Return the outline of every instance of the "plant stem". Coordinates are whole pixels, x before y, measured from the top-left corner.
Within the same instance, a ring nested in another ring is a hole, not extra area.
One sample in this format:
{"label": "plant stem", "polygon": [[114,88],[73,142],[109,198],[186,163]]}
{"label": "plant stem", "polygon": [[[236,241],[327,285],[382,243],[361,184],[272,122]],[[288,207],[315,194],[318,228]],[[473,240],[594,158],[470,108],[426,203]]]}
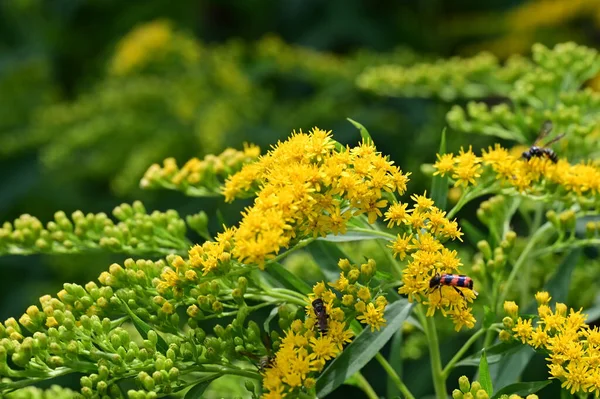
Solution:
{"label": "plant stem", "polygon": [[426,317],[423,311],[422,305],[419,305],[416,310],[417,315],[420,320],[425,332],[428,343],[430,355],[432,376],[437,399],[447,399],[446,384],[442,369],[441,357],[439,348],[439,344],[434,317]]}
{"label": "plant stem", "polygon": [[404,395],[406,399],[416,399],[412,394],[408,389],[408,388],[403,382],[400,377],[389,363],[381,353],[376,353],[376,359],[384,369],[390,378],[394,383],[400,392]]}
{"label": "plant stem", "polygon": [[488,330],[483,328],[483,327],[470,337],[454,356],[447,364],[442,373],[445,379],[448,378],[449,374],[453,369],[455,364],[461,359],[464,354],[477,340],[481,336]]}
{"label": "plant stem", "polygon": [[278,262],[285,257],[294,252],[300,249],[305,247],[315,240],[315,238],[310,238],[299,241],[298,243],[288,250],[276,256],[272,259],[266,261],[266,266],[267,268],[269,263]]}
{"label": "plant stem", "polygon": [[360,232],[368,234],[374,236],[376,236],[391,240],[395,240],[396,239],[396,235],[382,231],[364,228],[356,227],[348,227],[347,231]]}
{"label": "plant stem", "polygon": [[504,288],[500,294],[497,302],[495,306],[496,313],[504,302],[516,277],[520,272],[525,263],[528,258],[531,251],[536,245],[538,240],[544,236],[547,232],[553,228],[551,222],[547,222],[539,228],[530,238],[526,246],[515,263],[512,270],[505,283]]}
{"label": "plant stem", "polygon": [[359,385],[359,386],[367,396],[370,399],[379,399],[379,397],[370,384],[362,374],[362,373],[358,372],[354,375],[356,375]]}

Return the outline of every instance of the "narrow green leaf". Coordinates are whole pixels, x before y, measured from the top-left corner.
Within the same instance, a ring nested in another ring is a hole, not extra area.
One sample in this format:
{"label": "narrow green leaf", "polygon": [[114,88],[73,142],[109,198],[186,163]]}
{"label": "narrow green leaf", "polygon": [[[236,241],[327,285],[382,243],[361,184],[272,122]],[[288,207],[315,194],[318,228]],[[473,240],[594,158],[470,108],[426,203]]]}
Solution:
{"label": "narrow green leaf", "polygon": [[217,374],[216,375],[210,376],[209,379],[200,381],[189,390],[185,395],[183,399],[200,399],[204,397],[203,395],[205,391],[212,382],[221,375]]}
{"label": "narrow green leaf", "polygon": [[384,237],[379,234],[374,230],[373,233],[361,231],[360,232],[354,231],[348,231],[344,234],[337,235],[329,234],[324,237],[317,238],[317,241],[338,242],[345,242],[367,240],[378,239],[385,240],[389,240],[389,238]]}
{"label": "narrow green leaf", "polygon": [[492,398],[493,399],[499,398],[504,394],[508,395],[515,394],[522,396],[526,396],[537,392],[553,382],[550,380],[543,380],[545,381],[525,382],[521,382],[512,384],[505,387],[497,392]]}
{"label": "narrow green leaf", "polygon": [[[402,359],[401,355],[402,347],[402,339],[403,337],[402,328],[399,328],[394,334],[391,345],[390,352],[388,357],[388,361],[392,367],[401,378],[402,376]],[[387,396],[385,397],[391,398],[395,397],[400,396],[400,391],[397,387],[395,383],[388,376],[387,381]]]}
{"label": "narrow green leaf", "polygon": [[[486,349],[486,354],[488,365],[496,363],[503,359],[504,357],[509,355],[518,351],[522,348],[522,343],[515,341],[507,343],[503,342],[492,346]],[[481,352],[480,351],[470,356],[463,359],[455,365],[456,367],[461,366],[477,366],[480,364]]]}
{"label": "narrow green leaf", "polygon": [[303,294],[307,294],[313,291],[310,286],[305,282],[289,271],[282,265],[276,262],[268,264],[265,269],[270,276],[274,278],[286,288],[294,290]]}
{"label": "narrow green leaf", "polygon": [[363,368],[380,350],[392,336],[395,332],[401,328],[402,324],[409,315],[413,305],[404,298],[390,304],[387,308],[384,315],[387,325],[379,331],[371,332],[370,328],[365,328],[344,350],[337,358],[332,361],[317,380],[317,397],[323,397],[333,391],[356,372]]}
{"label": "narrow green leaf", "polygon": [[549,292],[554,302],[566,303],[572,275],[574,269],[577,264],[582,253],[582,248],[575,248],[568,253],[558,267],[552,278],[545,284],[544,289]]}
{"label": "narrow green leaf", "polygon": [[365,143],[370,144],[374,143],[367,129],[361,124],[349,118],[346,119],[355,126],[359,131],[361,136]]}
{"label": "narrow green leaf", "polygon": [[[447,201],[448,187],[448,176],[442,177],[439,175],[437,175],[432,177],[431,195],[431,199],[433,199],[437,207],[443,210],[446,208]],[[438,150],[439,155],[445,154],[446,150],[446,129],[444,128],[441,139],[439,151]]]}
{"label": "narrow green leaf", "polygon": [[220,209],[217,209],[216,211],[216,215],[218,222],[220,226],[226,226],[227,224],[225,220],[224,216]]}
{"label": "narrow green leaf", "polygon": [[278,307],[274,307],[271,311],[269,315],[265,320],[263,324],[263,327],[266,333],[269,334],[270,334],[270,324],[271,322],[278,313]]}
{"label": "narrow green leaf", "polygon": [[460,219],[459,223],[462,230],[465,234],[465,236],[469,242],[476,246],[479,241],[486,240],[486,235],[478,228],[473,224],[466,219]]}
{"label": "narrow green leaf", "polygon": [[501,389],[513,383],[519,379],[523,371],[527,366],[535,353],[535,351],[528,346],[521,346],[519,349],[505,356],[498,362],[490,366],[490,373],[497,389]]}
{"label": "narrow green leaf", "polygon": [[148,324],[135,314],[129,307],[125,301],[121,301],[124,308],[130,317],[132,322],[136,329],[144,339],[147,339],[149,331],[154,330],[157,336],[157,347],[160,351],[164,353],[168,350],[168,346],[160,334],[155,330]]}
{"label": "narrow green leaf", "polygon": [[479,368],[479,381],[482,387],[490,396],[493,394],[493,390],[492,381],[488,364],[486,355],[485,350],[482,351],[480,363]]}
{"label": "narrow green leaf", "polygon": [[313,257],[328,281],[334,281],[338,279],[340,270],[337,265],[340,258],[345,258],[349,259],[351,263],[356,263],[355,261],[336,245],[331,242],[317,240],[307,247],[309,252]]}

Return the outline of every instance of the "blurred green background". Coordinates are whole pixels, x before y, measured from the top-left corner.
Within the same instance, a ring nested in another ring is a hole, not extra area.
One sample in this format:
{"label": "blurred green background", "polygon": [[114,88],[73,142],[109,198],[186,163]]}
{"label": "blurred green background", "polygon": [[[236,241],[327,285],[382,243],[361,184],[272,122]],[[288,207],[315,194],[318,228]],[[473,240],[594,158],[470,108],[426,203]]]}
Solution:
{"label": "blurred green background", "polygon": [[[427,99],[388,99],[358,90],[354,78],[367,66],[392,63],[408,66],[418,61],[458,55],[468,56],[487,49],[502,59],[514,53],[527,54],[534,41],[549,45],[570,40],[596,48],[600,45],[600,1],[594,0],[477,1],[473,0],[368,1],[364,0],[210,1],[25,0],[0,1],[0,220],[12,220],[22,213],[30,213],[47,222],[56,210],[110,213],[113,206],[140,198],[149,210],[174,208],[184,215],[204,209],[211,215],[218,209],[234,224],[244,203],[226,206],[219,200],[189,199],[178,193],[141,191],[137,185],[148,165],[173,155],[180,163],[192,157],[218,152],[229,146],[241,149],[243,141],[254,142],[266,151],[269,145],[285,137],[294,129],[307,130],[314,126],[333,130],[336,138],[343,143],[357,143],[359,134],[344,118],[349,117],[366,125],[379,147],[405,170],[413,172],[410,192],[422,192],[430,184],[418,169],[422,163],[433,161],[449,104]],[[0,258],[0,319],[18,315],[41,295],[58,291],[64,281],[84,283],[94,278],[111,263],[125,257],[96,252],[93,256],[37,256]],[[468,143],[478,147],[490,143],[485,137],[450,135],[450,151]]]}

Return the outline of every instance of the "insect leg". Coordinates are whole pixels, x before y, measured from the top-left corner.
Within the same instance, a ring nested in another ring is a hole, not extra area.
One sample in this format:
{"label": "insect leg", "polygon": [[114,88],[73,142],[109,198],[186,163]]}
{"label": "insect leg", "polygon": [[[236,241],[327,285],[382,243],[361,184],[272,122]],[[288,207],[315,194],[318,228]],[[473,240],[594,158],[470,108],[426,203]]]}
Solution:
{"label": "insect leg", "polygon": [[456,290],[454,291],[458,292],[463,298],[463,299],[467,299],[466,298],[461,290],[459,289],[455,286],[452,287]]}

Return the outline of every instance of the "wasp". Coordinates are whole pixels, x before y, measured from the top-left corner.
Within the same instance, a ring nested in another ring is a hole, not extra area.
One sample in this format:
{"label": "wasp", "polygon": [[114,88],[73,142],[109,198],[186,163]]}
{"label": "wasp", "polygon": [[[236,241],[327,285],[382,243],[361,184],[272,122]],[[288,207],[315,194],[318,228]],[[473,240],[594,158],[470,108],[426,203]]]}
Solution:
{"label": "wasp", "polygon": [[442,275],[436,273],[436,275],[430,279],[429,287],[432,293],[434,289],[440,289],[440,297],[441,295],[441,290],[442,286],[450,286],[454,288],[463,298],[465,298],[464,293],[457,287],[466,288],[473,290],[473,280],[469,277],[465,275],[447,274],[440,274]]}
{"label": "wasp", "polygon": [[545,157],[549,159],[554,163],[556,163],[558,159],[556,153],[551,149],[547,147],[557,141],[564,137],[564,133],[557,136],[553,139],[549,141],[543,146],[537,146],[537,144],[540,140],[548,135],[553,129],[553,125],[551,121],[547,119],[542,125],[537,138],[532,146],[526,151],[522,153],[522,157],[527,160],[529,160],[534,157]]}
{"label": "wasp", "polygon": [[328,324],[327,320],[329,316],[326,311],[326,309],[323,300],[317,297],[312,303],[313,308],[315,315],[317,319],[317,324],[318,328],[322,335],[326,335],[328,328]]}
{"label": "wasp", "polygon": [[255,365],[261,372],[273,366],[275,359],[272,353],[272,347],[270,338],[266,335],[263,335],[263,342],[265,346],[266,351],[266,355],[260,356],[253,353],[247,351],[243,351],[239,352],[240,354],[256,361]]}

